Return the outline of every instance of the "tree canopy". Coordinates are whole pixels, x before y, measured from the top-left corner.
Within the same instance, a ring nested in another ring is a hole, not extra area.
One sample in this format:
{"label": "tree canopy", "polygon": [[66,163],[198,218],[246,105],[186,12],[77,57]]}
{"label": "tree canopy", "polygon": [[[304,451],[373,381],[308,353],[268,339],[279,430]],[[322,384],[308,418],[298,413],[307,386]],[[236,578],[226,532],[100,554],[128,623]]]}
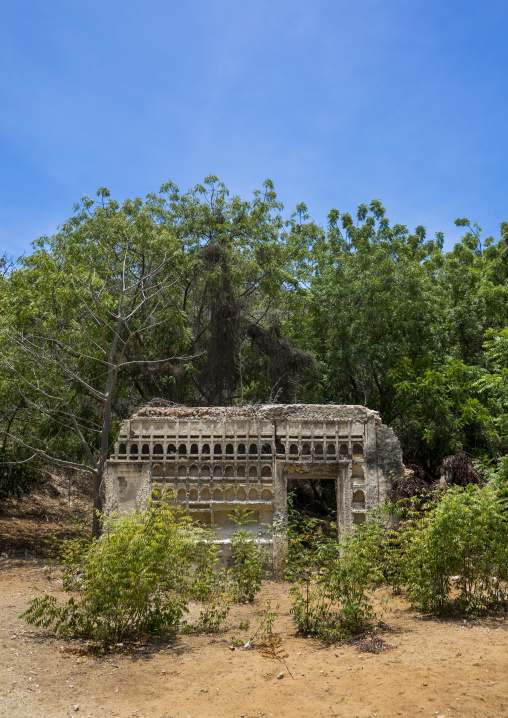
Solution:
{"label": "tree canopy", "polygon": [[443,250],[443,234],[428,238],[423,225],[413,230],[389,221],[380,199],[359,206],[355,215],[331,209],[325,229],[312,221],[303,202],[287,217],[270,180],[248,200],[233,195],[214,175],[184,194],[171,182],[144,198],[117,203],[103,187],[95,200],[85,197],[55,235],[35,240],[33,252],[11,266],[4,256],[0,269],[0,462],[24,461],[35,464],[51,460],[91,471],[99,496],[102,471],[120,421],[141,404],[157,398],[189,405],[225,405],[262,402],[359,403],[380,411],[384,421],[392,425],[402,441],[405,459],[434,471],[443,457],[461,448],[481,460],[492,461],[507,453],[508,403],[508,222],[501,223],[499,238],[482,239],[480,226],[464,218],[455,220],[465,234],[449,253]]}

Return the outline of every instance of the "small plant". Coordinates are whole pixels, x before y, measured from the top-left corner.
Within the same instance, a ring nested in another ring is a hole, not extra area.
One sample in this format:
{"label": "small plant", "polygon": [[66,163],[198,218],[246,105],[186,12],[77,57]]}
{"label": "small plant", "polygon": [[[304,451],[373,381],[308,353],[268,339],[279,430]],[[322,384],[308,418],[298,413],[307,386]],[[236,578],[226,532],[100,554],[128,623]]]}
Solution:
{"label": "small plant", "polygon": [[307,554],[308,564],[300,569],[298,580],[291,589],[291,613],[300,632],[309,635],[314,635],[330,643],[362,632],[370,622],[378,619],[378,615],[374,609],[370,595],[375,584],[382,581],[384,577],[381,570],[383,563],[383,537],[386,533],[386,522],[372,521],[341,535],[340,541],[319,535],[315,546]]}
{"label": "small plant", "polygon": [[226,573],[222,571],[213,575],[207,575],[204,582],[201,578],[200,582],[205,590],[200,592],[199,596],[203,606],[200,612],[200,616],[197,625],[195,626],[196,630],[212,633],[220,633],[227,630],[227,618],[229,614],[231,601],[230,596],[229,586]]}
{"label": "small plant", "polygon": [[231,534],[232,565],[229,571],[233,585],[232,591],[234,599],[242,602],[247,601],[252,602],[256,594],[260,591],[262,581],[266,573],[268,562],[268,556],[266,550],[256,542],[251,532],[242,527],[252,523],[252,511],[237,508],[229,517],[239,528]]}
{"label": "small plant", "polygon": [[249,639],[249,644],[253,644],[254,640],[263,640],[272,635],[273,631],[273,626],[278,616],[277,612],[280,607],[280,604],[276,604],[275,611],[272,610],[270,601],[268,601],[265,607],[263,616],[259,619],[257,619],[257,629],[251,635]]}

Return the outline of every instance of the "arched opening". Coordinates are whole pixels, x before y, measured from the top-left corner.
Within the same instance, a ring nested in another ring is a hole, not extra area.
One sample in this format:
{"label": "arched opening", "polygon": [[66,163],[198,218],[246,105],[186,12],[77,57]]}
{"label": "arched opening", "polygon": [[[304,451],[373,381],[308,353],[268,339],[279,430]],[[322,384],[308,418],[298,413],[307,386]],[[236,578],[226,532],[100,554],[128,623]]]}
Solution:
{"label": "arched opening", "polygon": [[364,471],[362,466],[354,463],[352,466],[352,477],[355,479],[363,479],[364,477]]}
{"label": "arched opening", "polygon": [[266,455],[268,454],[272,454],[272,447],[268,444],[263,444],[262,448],[261,453]]}
{"label": "arched opening", "polygon": [[190,454],[192,454],[196,455],[199,453],[199,449],[197,444],[195,443],[194,442],[191,446],[190,450]]}
{"label": "arched opening", "polygon": [[210,491],[208,487],[204,487],[201,491],[201,500],[205,501],[209,501],[211,499],[211,495]]}
{"label": "arched opening", "polygon": [[153,465],[151,473],[153,478],[154,477],[162,477],[163,475],[163,470],[162,466],[158,465]]}
{"label": "arched opening", "polygon": [[204,444],[202,448],[202,454],[205,455],[209,455],[210,453],[210,448],[208,444]]}
{"label": "arched opening", "polygon": [[201,476],[204,477],[209,477],[210,475],[210,470],[209,466],[205,465],[201,467]]}
{"label": "arched opening", "polygon": [[179,455],[186,455],[187,453],[187,448],[185,444],[180,444],[178,451]]}
{"label": "arched opening", "polygon": [[222,467],[219,465],[215,465],[213,471],[213,476],[217,478],[222,477]]}
{"label": "arched opening", "polygon": [[335,447],[333,444],[329,444],[327,447],[327,455],[335,455],[336,451]]}
{"label": "arched opening", "polygon": [[223,495],[221,490],[217,488],[213,490],[213,500],[216,501],[222,501],[223,499]]}
{"label": "arched opening", "polygon": [[249,448],[249,454],[251,455],[255,455],[258,453],[258,449],[256,444],[251,444]]}
{"label": "arched opening", "polygon": [[[172,455],[176,454],[176,446],[173,444],[169,444],[167,448],[167,453],[168,455]],[[171,458],[174,458],[174,456],[171,456]]]}
{"label": "arched opening", "polygon": [[240,477],[245,477],[245,466],[239,466],[237,469],[237,476]]}
{"label": "arched opening", "polygon": [[189,501],[193,502],[197,502],[198,500],[198,491],[196,488],[192,488],[189,492]]}
{"label": "arched opening", "polygon": [[222,455],[222,448],[221,444],[215,444],[214,449],[214,455]]}
{"label": "arched opening", "polygon": [[253,466],[252,465],[249,469],[249,477],[252,478],[257,478],[258,472],[257,467]]}
{"label": "arched opening", "polygon": [[227,477],[234,477],[234,470],[232,466],[226,466],[224,475]]}
{"label": "arched opening", "polygon": [[254,501],[258,500],[258,494],[257,490],[252,488],[252,489],[249,490],[249,500],[254,500]]}
{"label": "arched opening", "polygon": [[263,489],[261,493],[261,499],[265,501],[270,501],[272,498],[272,493],[271,491],[267,489]]}
{"label": "arched opening", "polygon": [[269,466],[263,466],[261,472],[261,476],[264,477],[271,477],[272,475],[271,467]]}
{"label": "arched opening", "polygon": [[225,492],[225,500],[233,502],[235,499],[235,492],[234,488],[230,487],[228,487]]}
{"label": "arched opening", "polygon": [[285,447],[281,442],[277,442],[276,445],[276,454],[285,454]]}
{"label": "arched opening", "polygon": [[363,456],[363,447],[361,444],[357,443],[353,445],[352,454],[353,452],[353,457],[359,457]]}
{"label": "arched opening", "polygon": [[347,444],[342,444],[340,445],[339,454],[340,456],[346,458],[349,456],[349,449]]}
{"label": "arched opening", "polygon": [[126,453],[126,444],[123,443],[119,445],[119,452],[118,450],[119,455],[125,455]]}
{"label": "arched opening", "polygon": [[246,493],[244,489],[243,488],[239,488],[237,491],[237,499],[240,501],[245,501],[246,499]]}
{"label": "arched opening", "polygon": [[321,444],[316,444],[314,448],[314,454],[317,456],[322,456],[323,454],[323,445]]}
{"label": "arched opening", "polygon": [[238,447],[237,453],[240,454],[245,455],[246,451],[245,446],[244,444],[239,444]]}
{"label": "arched opening", "polygon": [[290,447],[290,455],[298,455],[298,446],[295,444],[291,444]]}
{"label": "arched opening", "polygon": [[148,444],[144,444],[142,447],[142,459],[145,460],[149,458],[150,452],[150,448]]}
{"label": "arched opening", "polygon": [[159,456],[163,455],[163,448],[161,444],[156,444],[153,449],[153,455],[155,456]]}
{"label": "arched opening", "polygon": [[185,466],[179,466],[178,469],[178,477],[186,477],[187,473],[186,468]]}
{"label": "arched opening", "polygon": [[304,444],[302,448],[302,455],[305,456],[309,456],[310,454],[310,445],[308,444]]}
{"label": "arched opening", "polygon": [[358,489],[354,491],[352,500],[353,508],[358,509],[365,508],[365,495],[363,491]]}
{"label": "arched opening", "polygon": [[199,471],[197,465],[192,465],[189,470],[189,476],[194,477],[198,477],[199,475]]}
{"label": "arched opening", "polygon": [[234,453],[234,449],[233,444],[227,444],[226,447],[226,454],[229,455],[235,454]]}

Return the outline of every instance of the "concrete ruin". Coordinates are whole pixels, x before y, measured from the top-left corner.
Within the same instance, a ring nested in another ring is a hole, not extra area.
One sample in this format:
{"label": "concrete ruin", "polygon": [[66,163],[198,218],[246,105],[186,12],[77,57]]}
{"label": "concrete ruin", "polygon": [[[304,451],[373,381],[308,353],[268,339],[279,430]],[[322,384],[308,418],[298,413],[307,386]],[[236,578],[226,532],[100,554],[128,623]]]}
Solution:
{"label": "concrete ruin", "polygon": [[367,512],[385,499],[393,476],[401,476],[403,471],[400,445],[391,428],[383,425],[378,413],[361,406],[327,405],[264,405],[244,408],[177,408],[162,406],[146,406],[121,424],[119,437],[106,469],[106,510],[123,514],[144,506],[150,497],[158,498],[163,488],[171,490],[175,502],[185,508],[192,517],[204,524],[213,525],[220,529],[220,540],[226,543],[236,524],[228,517],[237,507],[251,509],[254,523],[249,527],[262,543],[272,544],[273,540],[270,528],[276,520],[284,521],[287,514],[287,479],[334,480],[336,489],[337,503],[337,522],[340,532],[365,520]]}

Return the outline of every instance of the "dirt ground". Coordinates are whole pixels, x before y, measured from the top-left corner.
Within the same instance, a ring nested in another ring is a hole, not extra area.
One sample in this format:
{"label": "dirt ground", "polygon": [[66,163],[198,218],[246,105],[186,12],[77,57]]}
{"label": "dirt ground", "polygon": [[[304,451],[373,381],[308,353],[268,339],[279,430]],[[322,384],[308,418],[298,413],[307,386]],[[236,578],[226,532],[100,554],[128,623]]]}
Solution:
{"label": "dirt ground", "polygon": [[[103,657],[90,655],[78,641],[58,638],[48,631],[30,626],[18,617],[30,597],[48,592],[61,596],[57,570],[48,574],[45,541],[49,530],[68,536],[72,531],[70,516],[88,507],[86,498],[62,480],[25,499],[4,504],[0,520],[0,718],[114,717],[155,718],[251,718],[270,717],[331,718],[336,716],[351,718],[413,716],[433,718],[508,717],[508,618],[504,612],[479,619],[431,620],[412,610],[403,599],[397,599],[384,619],[390,628],[379,635],[390,648],[374,654],[352,645],[332,646],[297,635],[289,611],[289,583],[266,582],[259,598],[251,605],[233,607],[230,616],[231,629],[224,636],[184,635],[175,640],[120,645],[115,652]],[[246,642],[266,610],[267,601],[280,606],[273,631],[281,638],[276,657],[258,649],[233,648],[233,637]],[[250,628],[239,630],[239,623],[248,620]]]}
{"label": "dirt ground", "polygon": [[[386,617],[390,630],[381,633],[385,642],[392,647],[377,654],[361,652],[354,646],[327,646],[318,641],[297,636],[289,614],[288,583],[265,582],[261,598],[252,605],[234,607],[230,619],[233,626],[249,619],[249,631],[233,629],[223,636],[184,635],[173,641],[126,645],[105,657],[81,655],[78,641],[59,639],[48,631],[29,626],[17,616],[24,610],[28,598],[43,592],[58,592],[59,580],[47,576],[43,559],[4,559],[0,563],[0,717],[13,718],[48,718],[70,716],[157,718],[244,718],[300,716],[310,718],[339,716],[354,718],[406,716],[451,717],[499,717],[508,715],[508,646],[507,621],[504,614],[475,620],[428,620],[411,610],[400,600]],[[232,648],[232,635],[247,640],[267,600],[280,605],[274,630],[281,638],[284,658],[265,657],[258,649]]]}

